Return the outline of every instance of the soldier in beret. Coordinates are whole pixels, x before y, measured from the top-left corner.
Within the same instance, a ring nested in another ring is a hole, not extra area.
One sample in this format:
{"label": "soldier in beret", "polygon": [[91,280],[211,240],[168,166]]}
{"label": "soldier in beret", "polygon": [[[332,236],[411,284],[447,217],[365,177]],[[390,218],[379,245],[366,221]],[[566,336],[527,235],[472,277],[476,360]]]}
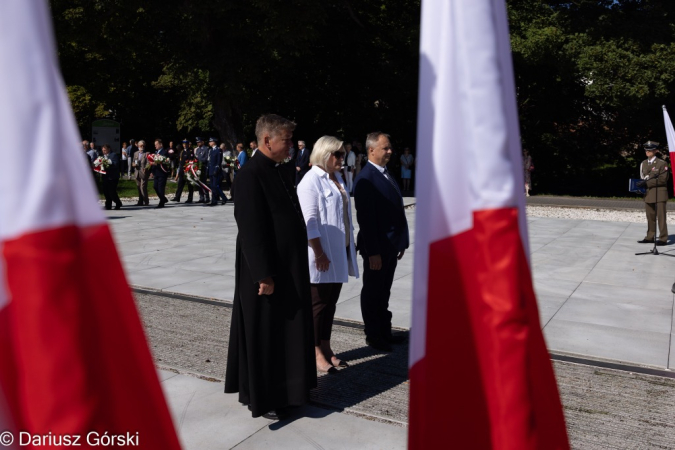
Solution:
{"label": "soldier in beret", "polygon": [[668,235],[666,220],[666,203],[668,199],[668,191],[667,187],[668,175],[668,167],[665,161],[657,157],[659,142],[649,141],[643,145],[647,159],[642,162],[640,166],[640,175],[642,182],[638,185],[647,189],[644,199],[648,224],[648,229],[647,234],[643,240],[638,241],[638,243],[653,243],[656,236],[656,220],[658,215],[659,234],[656,244],[660,246],[667,245]]}

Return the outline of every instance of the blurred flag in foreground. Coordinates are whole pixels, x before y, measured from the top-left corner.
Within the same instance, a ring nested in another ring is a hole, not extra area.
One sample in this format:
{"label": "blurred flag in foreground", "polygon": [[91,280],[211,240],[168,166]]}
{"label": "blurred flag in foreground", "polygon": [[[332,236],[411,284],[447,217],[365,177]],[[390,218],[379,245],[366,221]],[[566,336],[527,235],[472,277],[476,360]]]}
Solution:
{"label": "blurred flag in foreground", "polygon": [[[0,432],[20,430],[31,434],[48,436],[81,435],[84,445],[88,433],[137,437],[138,447],[146,449],[178,450],[179,444],[133,300],[109,230],[98,203],[94,184],[85,158],[58,65],[46,0],[1,0],[0,6],[0,159],[3,163],[0,190]],[[20,436],[14,434],[15,447]]]}
{"label": "blurred flag in foreground", "polygon": [[553,371],[541,330],[527,253],[527,232],[524,207],[524,179],[505,0],[475,0],[467,1],[423,0],[421,32],[416,224],[413,320],[410,365],[411,389],[409,443],[411,449],[452,448],[469,449],[569,449],[562,408]]}
{"label": "blurred flag in foreground", "polygon": [[[667,142],[670,156],[671,166],[675,163],[675,130],[672,123],[665,105],[662,106],[664,116],[664,120],[667,138]],[[675,175],[672,180],[675,187]]]}

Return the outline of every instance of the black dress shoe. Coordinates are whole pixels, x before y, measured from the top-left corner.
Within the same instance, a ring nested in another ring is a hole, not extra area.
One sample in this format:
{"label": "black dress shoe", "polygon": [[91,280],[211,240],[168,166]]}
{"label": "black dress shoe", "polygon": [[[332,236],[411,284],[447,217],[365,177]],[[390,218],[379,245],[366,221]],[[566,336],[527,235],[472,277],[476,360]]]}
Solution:
{"label": "black dress shoe", "polygon": [[656,245],[659,246],[665,246],[667,245],[667,241],[665,241],[657,240]]}
{"label": "black dress shoe", "polygon": [[[261,416],[269,420],[283,420],[289,416],[289,412],[288,408],[281,408],[269,411]],[[253,411],[250,405],[247,405],[249,411]]]}
{"label": "black dress shoe", "polygon": [[158,204],[155,208],[156,209],[164,208],[164,204],[162,203]]}
{"label": "black dress shoe", "polygon": [[186,204],[190,204],[194,202],[192,200],[188,200],[184,203]]}
{"label": "black dress shoe", "polygon": [[391,344],[402,344],[407,342],[408,340],[406,336],[400,335],[390,335],[387,339],[387,341]]}
{"label": "black dress shoe", "polygon": [[171,200],[171,201],[176,202],[180,202],[180,199],[179,199],[175,197],[172,199]]}
{"label": "black dress shoe", "polygon": [[390,344],[384,340],[380,338],[366,337],[366,342],[370,347],[380,351],[387,352],[391,352],[392,348]]}
{"label": "black dress shoe", "polygon": [[120,210],[122,205],[120,204],[121,205],[116,205],[114,209],[116,210]]}
{"label": "black dress shoe", "polygon": [[205,203],[205,200],[204,199],[200,199],[196,202],[199,203]]}
{"label": "black dress shoe", "polygon": [[143,206],[145,205],[141,202],[139,202],[134,206]]}
{"label": "black dress shoe", "polygon": [[289,417],[289,413],[288,409],[284,408],[279,408],[276,410],[272,410],[262,415],[262,417],[263,417],[269,420],[284,420]]}
{"label": "black dress shoe", "polygon": [[111,210],[113,208],[109,206],[105,206],[106,211],[107,210]]}
{"label": "black dress shoe", "polygon": [[203,206],[210,206],[208,207],[217,206],[217,203],[208,203]]}
{"label": "black dress shoe", "polygon": [[653,239],[651,240],[644,239],[636,242],[641,243],[646,243],[650,244],[655,242],[654,241]]}

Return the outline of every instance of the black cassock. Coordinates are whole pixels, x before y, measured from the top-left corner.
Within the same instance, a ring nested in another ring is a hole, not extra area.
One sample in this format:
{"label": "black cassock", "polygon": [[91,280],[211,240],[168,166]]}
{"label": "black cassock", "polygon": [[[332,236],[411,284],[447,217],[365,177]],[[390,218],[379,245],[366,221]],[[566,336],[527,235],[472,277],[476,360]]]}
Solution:
{"label": "black cassock", "polygon": [[[278,165],[259,150],[236,175],[235,182],[237,191],[234,213],[238,228],[236,251],[236,280],[225,383],[225,393],[239,392],[239,402],[251,406],[253,418],[285,406],[305,404],[309,398],[309,390],[317,386],[313,336],[312,309],[310,291],[306,228],[292,180],[296,169],[290,163]],[[272,295],[258,296],[258,282],[270,276],[274,279],[275,287]]]}

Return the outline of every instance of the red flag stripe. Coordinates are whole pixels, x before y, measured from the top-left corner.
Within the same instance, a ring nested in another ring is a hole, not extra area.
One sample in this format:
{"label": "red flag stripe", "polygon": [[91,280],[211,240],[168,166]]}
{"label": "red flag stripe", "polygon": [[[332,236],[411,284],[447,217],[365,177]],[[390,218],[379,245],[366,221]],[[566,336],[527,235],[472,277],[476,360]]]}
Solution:
{"label": "red flag stripe", "polygon": [[6,287],[10,302],[0,313],[0,351],[4,361],[0,368],[0,386],[3,390],[17,429],[36,434],[86,434],[93,431],[111,434],[138,433],[140,449],[179,449],[179,445],[128,285],[107,225],[85,228],[70,226],[28,234],[3,243],[2,252],[6,265]]}
{"label": "red flag stripe", "polygon": [[534,449],[549,450],[569,448],[556,382],[541,331],[535,296],[518,226],[518,213],[516,207],[474,212],[474,229],[431,244],[429,260],[426,344],[426,356],[411,368],[410,435],[410,448],[460,448],[514,450]]}

